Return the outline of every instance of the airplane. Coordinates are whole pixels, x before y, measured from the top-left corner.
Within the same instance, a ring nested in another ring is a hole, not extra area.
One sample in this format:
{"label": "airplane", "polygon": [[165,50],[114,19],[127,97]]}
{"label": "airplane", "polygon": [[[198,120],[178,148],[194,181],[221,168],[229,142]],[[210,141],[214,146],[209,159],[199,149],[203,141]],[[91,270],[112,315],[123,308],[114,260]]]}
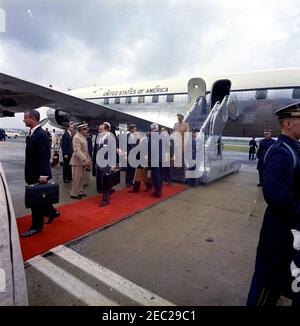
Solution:
{"label": "airplane", "polygon": [[261,136],[265,128],[273,129],[273,136],[279,135],[279,128],[277,120],[273,112],[280,107],[300,101],[300,68],[288,68],[251,72],[220,76],[204,76],[178,80],[164,80],[97,87],[89,87],[71,90],[66,93],[0,73],[0,117],[14,116],[15,112],[23,112],[29,109],[36,109],[42,107],[48,107],[47,118],[53,126],[62,127],[71,122],[79,122],[83,120],[89,123],[90,128],[96,130],[99,124],[104,121],[109,121],[113,126],[132,123],[136,124],[140,130],[146,131],[152,122],[157,124],[172,129],[176,120],[176,114],[181,113],[188,117],[189,113],[202,97],[203,115],[208,114],[216,104],[228,96],[228,113],[229,117],[222,136],[243,137],[257,137]]}

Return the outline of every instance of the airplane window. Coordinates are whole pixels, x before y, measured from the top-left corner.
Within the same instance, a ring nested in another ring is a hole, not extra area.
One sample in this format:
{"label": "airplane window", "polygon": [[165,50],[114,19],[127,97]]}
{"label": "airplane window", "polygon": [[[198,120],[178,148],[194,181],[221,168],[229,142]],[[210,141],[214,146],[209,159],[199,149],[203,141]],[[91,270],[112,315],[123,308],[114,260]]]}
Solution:
{"label": "airplane window", "polygon": [[120,104],[120,98],[115,98],[115,104]]}
{"label": "airplane window", "polygon": [[138,99],[138,103],[144,103],[145,101],[145,97],[143,96],[139,96]]}
{"label": "airplane window", "polygon": [[266,99],[267,95],[267,90],[257,90],[256,93],[255,97],[257,101],[258,100],[262,100]]}
{"label": "airplane window", "polygon": [[174,102],[174,96],[172,93],[171,95],[167,95],[166,102]]}
{"label": "airplane window", "polygon": [[109,104],[109,98],[104,98],[104,104],[107,105]]}
{"label": "airplane window", "polygon": [[152,103],[158,103],[159,101],[159,96],[158,95],[154,95],[152,98]]}
{"label": "airplane window", "polygon": [[293,90],[292,97],[298,99],[300,98],[300,88],[294,88]]}
{"label": "airplane window", "polygon": [[132,102],[132,97],[126,97],[126,104],[131,104]]}

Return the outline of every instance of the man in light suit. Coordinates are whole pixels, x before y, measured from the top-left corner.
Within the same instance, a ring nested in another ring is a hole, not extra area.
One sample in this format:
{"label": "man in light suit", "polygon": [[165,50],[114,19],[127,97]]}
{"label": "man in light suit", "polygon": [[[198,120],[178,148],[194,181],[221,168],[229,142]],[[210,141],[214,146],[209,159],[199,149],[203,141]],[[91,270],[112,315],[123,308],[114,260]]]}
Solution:
{"label": "man in light suit", "polygon": [[[50,167],[50,151],[47,133],[39,126],[40,114],[37,110],[33,110],[24,113],[24,122],[26,126],[30,128],[30,133],[26,140],[25,165],[25,180],[27,184],[45,183],[52,178],[51,168]],[[44,223],[44,216],[50,217],[46,223],[51,223],[54,219],[60,215],[60,213],[54,209],[53,205],[49,204],[50,205],[38,205],[32,208],[32,224],[29,230],[21,235],[23,237],[29,237],[41,231]]]}
{"label": "man in light suit", "polygon": [[88,150],[88,146],[86,137],[88,132],[88,124],[84,122],[80,122],[76,127],[78,131],[73,138],[73,152],[72,157],[70,161],[70,165],[72,166],[72,178],[73,176],[72,187],[70,197],[74,199],[80,199],[87,196],[87,195],[83,193],[83,188],[86,178],[86,169],[89,169],[91,166],[91,161]]}

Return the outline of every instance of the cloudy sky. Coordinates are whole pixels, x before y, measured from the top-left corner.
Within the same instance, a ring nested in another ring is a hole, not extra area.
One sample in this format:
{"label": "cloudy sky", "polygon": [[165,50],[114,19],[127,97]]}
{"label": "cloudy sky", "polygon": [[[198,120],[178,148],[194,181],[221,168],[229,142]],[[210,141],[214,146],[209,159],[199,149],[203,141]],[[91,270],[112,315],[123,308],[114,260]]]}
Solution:
{"label": "cloudy sky", "polygon": [[[299,0],[253,0],[249,1],[235,0],[87,0],[0,0],[0,31],[0,71],[33,82],[47,86],[51,84],[57,89],[64,91],[70,88],[135,81],[201,76],[201,74],[217,74],[300,66],[300,4]],[[14,118],[0,119],[0,127],[24,127],[21,114]],[[3,29],[3,12],[5,17],[5,33]]]}

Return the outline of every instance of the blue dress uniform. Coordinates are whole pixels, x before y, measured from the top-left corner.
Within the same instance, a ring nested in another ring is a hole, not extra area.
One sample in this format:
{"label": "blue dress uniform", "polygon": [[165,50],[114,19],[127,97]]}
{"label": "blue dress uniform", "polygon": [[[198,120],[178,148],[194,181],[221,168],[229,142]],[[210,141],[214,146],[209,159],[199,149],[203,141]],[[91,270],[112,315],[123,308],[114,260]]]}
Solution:
{"label": "blue dress uniform", "polygon": [[258,159],[257,168],[259,175],[259,184],[257,185],[262,185],[263,181],[263,167],[264,157],[267,151],[275,142],[275,140],[271,138],[263,138],[259,143],[259,147],[257,151],[257,157]]}
{"label": "blue dress uniform", "polygon": [[[263,193],[268,206],[265,212],[257,250],[255,269],[248,297],[247,305],[251,306],[268,305],[275,305],[278,300],[280,295],[284,295],[293,299],[293,305],[299,303],[299,295],[292,291],[292,284],[293,280],[291,276],[290,266],[295,252],[293,248],[293,237],[291,232],[291,228],[295,228],[300,223],[300,167],[299,142],[285,135],[280,135],[277,142],[272,146],[266,155],[265,161],[263,165]],[[288,109],[284,108],[277,111],[276,114],[280,117],[280,111]]]}

